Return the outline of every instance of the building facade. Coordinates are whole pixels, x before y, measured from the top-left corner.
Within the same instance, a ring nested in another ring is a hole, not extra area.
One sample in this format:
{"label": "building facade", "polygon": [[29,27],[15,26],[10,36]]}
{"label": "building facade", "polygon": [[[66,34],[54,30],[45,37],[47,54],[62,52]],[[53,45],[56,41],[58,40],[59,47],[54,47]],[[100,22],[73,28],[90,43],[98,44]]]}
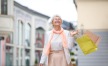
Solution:
{"label": "building facade", "polygon": [[[14,28],[13,25],[14,21],[13,12],[13,0],[0,0],[0,66],[5,66],[5,63],[6,59],[5,61],[6,57],[5,56],[7,52],[5,49],[5,44],[6,40],[5,42],[7,35],[12,33]],[[6,52],[6,53],[5,54],[5,52]]]}
{"label": "building facade", "polygon": [[15,39],[15,44],[17,44],[16,47],[16,51],[15,49],[16,54],[15,56],[16,59],[15,62],[16,60],[15,64],[19,65],[17,66],[21,65],[24,65],[29,66],[34,64],[35,62],[33,61],[37,60],[38,62],[40,61],[40,57],[42,52],[42,50],[44,43],[44,34],[47,29],[46,30],[47,21],[49,18],[49,16],[44,15],[38,12],[32,10],[26,7],[21,5],[16,2],[14,2],[15,7],[14,8],[15,25],[14,23],[15,27],[14,31],[15,30],[14,36],[18,38]]}
{"label": "building facade", "polygon": [[75,1],[77,2],[78,9],[77,7],[78,13],[78,29],[81,29],[82,31],[85,30],[89,30],[98,35],[101,37],[101,40],[98,46],[98,50],[97,51],[86,56],[84,55],[83,54],[80,50],[80,49],[79,47],[78,54],[78,66],[108,66],[108,56],[107,58],[108,54],[108,50],[107,52],[108,48],[107,49],[108,45],[108,17],[107,19],[108,13],[108,0],[79,0]]}
{"label": "building facade", "polygon": [[[38,12],[32,10],[18,3],[13,1],[14,0],[0,0],[1,5],[0,6],[0,55],[1,53],[0,58],[0,66],[30,66],[35,64],[35,60],[37,60],[37,62],[39,62],[42,51],[42,50],[44,43],[44,34],[47,29],[46,24],[47,26],[47,21],[49,18],[49,16],[47,16]],[[5,39],[2,39],[3,38]]]}

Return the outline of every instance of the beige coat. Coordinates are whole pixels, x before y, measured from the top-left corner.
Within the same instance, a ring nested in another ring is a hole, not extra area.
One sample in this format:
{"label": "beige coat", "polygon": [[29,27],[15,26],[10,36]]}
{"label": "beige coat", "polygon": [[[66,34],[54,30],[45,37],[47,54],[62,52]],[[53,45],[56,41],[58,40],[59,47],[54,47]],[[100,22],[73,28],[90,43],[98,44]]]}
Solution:
{"label": "beige coat", "polygon": [[[71,61],[70,52],[73,46],[74,41],[73,37],[70,36],[70,32],[66,30],[64,30],[68,44],[67,43],[68,47],[69,48],[64,48],[64,51],[67,63],[69,64]],[[48,58],[43,52],[41,58],[40,63],[45,64],[43,63],[48,64]],[[49,40],[51,35],[51,31],[47,31],[49,32],[46,32],[45,37],[45,43],[44,47],[48,45],[47,44]]]}

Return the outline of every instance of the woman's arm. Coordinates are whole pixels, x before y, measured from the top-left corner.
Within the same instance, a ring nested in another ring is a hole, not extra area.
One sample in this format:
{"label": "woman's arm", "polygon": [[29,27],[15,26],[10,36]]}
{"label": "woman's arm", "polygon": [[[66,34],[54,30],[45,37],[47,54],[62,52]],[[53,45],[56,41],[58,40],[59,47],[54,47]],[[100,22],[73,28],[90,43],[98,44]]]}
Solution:
{"label": "woman's arm", "polygon": [[71,50],[74,44],[74,35],[75,35],[79,32],[77,31],[69,31],[68,34],[68,48],[71,52]]}
{"label": "woman's arm", "polygon": [[[47,57],[44,53],[43,51],[42,54],[40,62],[40,65],[43,65],[47,59]],[[43,50],[44,50],[48,42],[48,32],[46,32],[45,35],[45,41]]]}
{"label": "woman's arm", "polygon": [[68,32],[68,48],[70,52],[74,44],[74,38],[75,37],[71,36],[70,32]]}

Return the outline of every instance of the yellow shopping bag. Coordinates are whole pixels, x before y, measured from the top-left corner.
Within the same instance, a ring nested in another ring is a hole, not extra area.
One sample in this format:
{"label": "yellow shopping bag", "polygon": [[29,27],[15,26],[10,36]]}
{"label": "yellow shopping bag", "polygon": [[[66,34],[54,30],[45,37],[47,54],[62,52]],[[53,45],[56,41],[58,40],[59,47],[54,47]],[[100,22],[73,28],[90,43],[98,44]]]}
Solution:
{"label": "yellow shopping bag", "polygon": [[89,38],[90,37],[85,34],[80,37],[76,39],[76,41],[84,54],[86,55],[96,51],[97,49],[97,47],[96,44]]}
{"label": "yellow shopping bag", "polygon": [[101,38],[99,38],[101,37],[97,35],[88,30],[86,30],[84,34],[86,34],[96,45],[97,47],[99,43]]}

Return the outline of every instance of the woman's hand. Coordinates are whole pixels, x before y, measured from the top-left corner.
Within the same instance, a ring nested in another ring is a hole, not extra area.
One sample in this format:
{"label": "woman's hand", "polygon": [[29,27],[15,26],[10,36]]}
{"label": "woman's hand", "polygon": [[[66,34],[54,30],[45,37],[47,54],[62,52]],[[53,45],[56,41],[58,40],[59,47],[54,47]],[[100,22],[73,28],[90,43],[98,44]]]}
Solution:
{"label": "woman's hand", "polygon": [[43,66],[43,64],[39,64],[39,66]]}
{"label": "woman's hand", "polygon": [[72,31],[70,32],[71,36],[73,36],[77,34],[78,34],[78,30],[74,31]]}

